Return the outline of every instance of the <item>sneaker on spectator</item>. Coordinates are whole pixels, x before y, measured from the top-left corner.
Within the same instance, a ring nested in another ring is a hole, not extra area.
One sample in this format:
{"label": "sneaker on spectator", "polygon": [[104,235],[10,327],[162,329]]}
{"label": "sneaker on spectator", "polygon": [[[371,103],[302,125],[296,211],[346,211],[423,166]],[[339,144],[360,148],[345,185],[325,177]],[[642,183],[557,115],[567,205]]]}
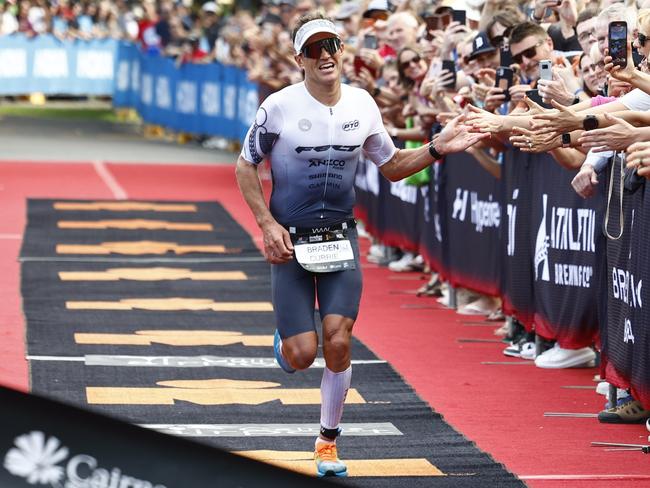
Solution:
{"label": "sneaker on spectator", "polygon": [[536,367],[547,369],[561,369],[581,366],[586,367],[593,363],[596,357],[595,351],[588,347],[577,349],[567,349],[561,348],[557,342],[554,346],[541,354],[535,360]]}
{"label": "sneaker on spectator", "polygon": [[424,260],[420,255],[416,256],[412,253],[406,252],[399,260],[390,262],[387,267],[392,271],[397,272],[403,272],[422,271],[424,266]]}
{"label": "sneaker on spectator", "polygon": [[526,342],[522,342],[508,346],[502,351],[505,356],[513,357],[530,360],[535,360],[535,342],[528,341]]}
{"label": "sneaker on spectator", "polygon": [[650,419],[650,410],[646,410],[639,401],[635,400],[630,396],[627,401],[615,407],[599,412],[598,417],[599,422],[604,423],[632,424],[639,423],[647,423],[648,419]]}

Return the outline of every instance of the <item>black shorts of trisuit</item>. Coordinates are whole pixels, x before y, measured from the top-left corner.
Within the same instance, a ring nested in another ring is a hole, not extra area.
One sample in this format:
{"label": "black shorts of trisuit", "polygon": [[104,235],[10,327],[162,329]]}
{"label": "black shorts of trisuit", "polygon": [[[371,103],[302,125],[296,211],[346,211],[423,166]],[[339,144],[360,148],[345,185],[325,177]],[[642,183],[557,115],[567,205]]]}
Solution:
{"label": "black shorts of trisuit", "polygon": [[304,270],[294,257],[290,262],[271,266],[272,290],[272,297],[276,320],[276,326],[282,339],[302,333],[314,331],[316,326],[314,317],[316,297],[318,301],[318,307],[321,320],[327,315],[336,314],[356,320],[362,289],[362,275],[359,256],[358,236],[356,229],[349,229],[348,234],[354,253],[356,269],[325,273],[317,273]]}

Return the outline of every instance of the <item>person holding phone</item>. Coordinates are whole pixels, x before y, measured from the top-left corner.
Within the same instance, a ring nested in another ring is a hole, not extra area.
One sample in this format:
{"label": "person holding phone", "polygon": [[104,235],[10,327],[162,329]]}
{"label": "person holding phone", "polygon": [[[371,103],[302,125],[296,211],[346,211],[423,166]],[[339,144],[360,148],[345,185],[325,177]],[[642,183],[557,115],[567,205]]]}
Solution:
{"label": "person holding phone", "polygon": [[[461,151],[485,138],[488,134],[471,134],[460,116],[450,121],[434,140],[414,150],[397,150],[383,125],[380,111],[371,96],[364,90],[343,84],[341,80],[344,47],[333,22],[320,13],[310,13],[298,18],[292,37],[296,63],[304,72],[304,81],[287,87],[267,97],[258,110],[254,122],[247,132],[236,167],[238,185],[262,232],[265,258],[271,263],[272,297],[277,328],[274,337],[274,353],[278,364],[287,374],[306,369],[314,362],[318,349],[318,337],[314,320],[315,300],[317,295],[322,326],[324,367],[321,385],[320,433],[315,442],[314,459],[318,476],[347,476],[347,467],[339,458],[336,444],[346,396],[351,384],[351,337],[359,306],[362,284],[356,223],[352,217],[356,168],[362,152],[390,181],[398,181],[427,167],[447,153]],[[271,198],[267,207],[258,173],[258,165],[269,157],[274,177]],[[320,253],[317,260],[305,259],[321,242],[337,240],[339,252]]]}

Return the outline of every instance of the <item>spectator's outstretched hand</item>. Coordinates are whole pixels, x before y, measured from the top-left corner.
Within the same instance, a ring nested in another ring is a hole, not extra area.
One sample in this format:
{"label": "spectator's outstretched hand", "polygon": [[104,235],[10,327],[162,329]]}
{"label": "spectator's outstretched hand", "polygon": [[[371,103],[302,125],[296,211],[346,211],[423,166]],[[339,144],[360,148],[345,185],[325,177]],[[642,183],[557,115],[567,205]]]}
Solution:
{"label": "spectator's outstretched hand", "polygon": [[609,150],[621,151],[626,149],[637,140],[638,129],[633,126],[623,119],[606,113],[605,118],[613,123],[613,125],[599,129],[584,132],[578,140],[583,147],[591,149],[595,152],[601,152]]}
{"label": "spectator's outstretched hand", "polygon": [[638,175],[650,179],[650,142],[639,142],[631,145],[626,151],[627,155],[626,159],[628,168],[632,168],[636,167]]}
{"label": "spectator's outstretched hand", "polygon": [[531,129],[538,130],[542,133],[560,135],[565,132],[569,132],[582,128],[582,117],[576,114],[572,108],[563,106],[552,99],[551,104],[557,111],[546,111],[540,114],[534,115],[531,124]]}
{"label": "spectator's outstretched hand", "polygon": [[528,97],[525,97],[524,100],[528,108],[528,112],[526,112],[526,115],[532,115],[544,113],[546,110]]}
{"label": "spectator's outstretched hand", "polygon": [[455,153],[463,151],[477,142],[490,136],[488,133],[476,133],[470,132],[470,127],[464,124],[466,116],[464,114],[456,117],[450,121],[440,133],[436,142],[436,149],[443,154]]}
{"label": "spectator's outstretched hand", "polygon": [[522,127],[514,127],[512,131],[513,135],[509,139],[513,146],[519,148],[521,152],[536,153],[546,152],[561,146],[561,141],[559,138],[552,135],[544,135],[537,132],[526,129]]}
{"label": "spectator's outstretched hand", "polygon": [[492,134],[497,134],[503,129],[503,123],[501,117],[471,105],[468,105],[469,113],[467,114],[465,124],[471,127],[472,132]]}
{"label": "spectator's outstretched hand", "polygon": [[571,184],[573,188],[581,197],[586,198],[593,196],[596,187],[598,183],[597,175],[592,165],[588,164],[583,164],[578,173],[573,179]]}

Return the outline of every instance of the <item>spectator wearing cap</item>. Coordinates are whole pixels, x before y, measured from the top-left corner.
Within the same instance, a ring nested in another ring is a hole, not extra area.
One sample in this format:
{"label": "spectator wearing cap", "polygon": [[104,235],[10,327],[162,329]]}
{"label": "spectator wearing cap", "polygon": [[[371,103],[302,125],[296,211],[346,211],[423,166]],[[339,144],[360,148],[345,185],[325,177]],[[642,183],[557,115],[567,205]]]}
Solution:
{"label": "spectator wearing cap", "polygon": [[[490,42],[489,37],[486,32],[480,32],[472,38],[471,46],[471,50],[467,57],[466,62],[472,66],[472,71],[481,82],[485,80],[481,70],[496,70],[500,63],[499,52],[497,48]],[[484,101],[484,109],[491,111],[503,104],[505,100],[505,95],[502,89],[498,87],[490,87],[487,92]]]}
{"label": "spectator wearing cap", "polygon": [[221,26],[220,23],[220,15],[219,17],[220,10],[216,2],[212,1],[207,1],[201,8],[201,18],[202,34],[206,44],[205,48],[211,51],[215,48],[216,42],[219,36]]}
{"label": "spectator wearing cap", "polygon": [[486,32],[480,32],[472,39],[472,50],[468,57],[468,61],[474,61],[478,69],[487,68],[496,69],[499,65],[499,54],[498,50],[490,41]]}
{"label": "spectator wearing cap", "polygon": [[387,21],[390,15],[390,8],[387,0],[371,0],[363,14],[363,18],[369,20],[366,22],[366,26],[371,25],[373,21],[380,20]]}
{"label": "spectator wearing cap", "polygon": [[360,7],[358,1],[353,0],[351,1],[343,2],[335,13],[334,18],[342,27],[341,38],[349,45],[355,45],[360,25],[359,21],[360,13]]}

